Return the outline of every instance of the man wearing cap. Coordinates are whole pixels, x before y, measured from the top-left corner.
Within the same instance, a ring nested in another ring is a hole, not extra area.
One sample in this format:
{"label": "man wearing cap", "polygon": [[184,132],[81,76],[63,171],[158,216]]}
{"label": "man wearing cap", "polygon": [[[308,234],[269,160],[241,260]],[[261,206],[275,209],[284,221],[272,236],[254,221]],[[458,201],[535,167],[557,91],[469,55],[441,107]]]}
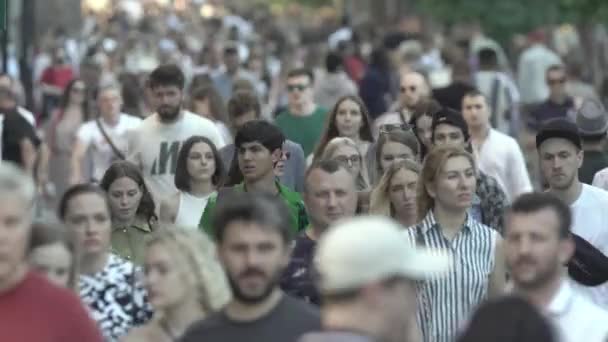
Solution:
{"label": "man wearing cap", "polygon": [[532,187],[521,149],[515,139],[493,128],[490,121],[490,110],[486,98],[481,92],[475,90],[466,94],[462,100],[462,113],[471,134],[471,143],[476,155],[479,169],[496,179],[505,192],[510,201],[522,193],[532,191]]}
{"label": "man wearing cap", "polygon": [[557,340],[565,342],[592,341],[605,341],[608,336],[608,312],[596,305],[580,294],[563,275],[563,266],[572,258],[575,248],[570,230],[572,217],[570,210],[564,202],[550,193],[529,193],[521,196],[514,201],[506,216],[504,247],[507,265],[510,271],[514,292],[520,294],[544,313],[557,329]]}
{"label": "man wearing cap", "polygon": [[418,249],[409,243],[403,234],[398,223],[388,218],[372,216],[365,216],[343,221],[330,230],[321,238],[315,256],[315,265],[318,272],[317,284],[323,298],[322,317],[323,332],[309,333],[303,336],[298,342],[381,342],[421,341],[421,335],[416,322],[417,302],[415,282],[437,276],[447,271],[450,264],[449,258],[441,252]]}
{"label": "man wearing cap", "polygon": [[305,178],[304,201],[306,206],[310,224],[296,239],[290,262],[282,278],[281,287],[287,293],[311,303],[319,305],[320,301],[319,294],[313,283],[312,270],[312,258],[318,240],[331,225],[341,219],[354,216],[357,208],[357,196],[355,179],[352,175],[343,165],[334,160],[318,161],[308,169]]}
{"label": "man wearing cap", "polygon": [[[570,206],[573,217],[572,232],[586,240],[605,255],[608,255],[608,192],[603,190],[580,182],[578,171],[583,161],[582,144],[577,125],[566,119],[555,119],[546,123],[536,136],[536,145],[538,150],[541,170],[543,176],[549,184],[549,191]],[[608,308],[608,284],[590,288],[581,287],[575,284],[583,292],[587,295],[598,305],[604,308]]]}
{"label": "man wearing cap", "polygon": [[[475,196],[471,210],[473,217],[484,224],[495,229],[499,232],[502,232],[502,220],[503,212],[508,203],[507,198],[501,187],[495,179],[479,170],[477,173],[477,183]],[[459,112],[447,108],[443,108],[434,115],[432,125],[432,134],[431,139],[434,146],[439,146],[450,145],[464,148],[468,151],[472,151],[469,141],[470,138],[467,125],[462,116]]]}
{"label": "man wearing cap", "polygon": [[583,163],[579,171],[579,180],[586,184],[591,184],[596,173],[604,168],[608,167],[608,155],[604,149],[606,141],[606,134],[608,130],[608,114],[601,103],[595,100],[587,99],[582,102],[581,106],[577,112],[576,121],[582,141],[583,153]]}

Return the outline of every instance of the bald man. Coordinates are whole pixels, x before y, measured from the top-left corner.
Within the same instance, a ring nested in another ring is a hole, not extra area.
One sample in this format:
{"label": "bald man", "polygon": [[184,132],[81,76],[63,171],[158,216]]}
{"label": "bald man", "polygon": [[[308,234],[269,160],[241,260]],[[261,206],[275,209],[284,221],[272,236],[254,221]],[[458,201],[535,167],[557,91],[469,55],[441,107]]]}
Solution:
{"label": "bald man", "polygon": [[424,75],[418,72],[412,71],[408,71],[401,74],[400,80],[399,95],[398,101],[392,106],[390,111],[378,117],[374,123],[374,133],[377,138],[380,129],[386,125],[392,125],[408,123],[414,109],[422,99],[427,98],[430,94],[430,87]]}

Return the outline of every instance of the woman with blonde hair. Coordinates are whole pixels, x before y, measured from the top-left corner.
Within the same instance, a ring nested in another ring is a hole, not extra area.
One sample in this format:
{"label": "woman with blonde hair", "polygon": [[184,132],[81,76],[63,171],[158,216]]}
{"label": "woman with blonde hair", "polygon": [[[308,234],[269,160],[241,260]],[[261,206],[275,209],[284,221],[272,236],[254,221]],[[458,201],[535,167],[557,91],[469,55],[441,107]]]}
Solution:
{"label": "woman with blonde hair", "polygon": [[321,156],[321,160],[336,160],[345,166],[356,178],[358,191],[365,191],[369,189],[369,183],[366,163],[364,158],[356,143],[352,139],[344,137],[337,137],[328,142]]}
{"label": "woman with blonde hair", "polygon": [[418,181],[421,169],[419,164],[412,160],[406,159],[391,165],[381,178],[378,184],[371,193],[370,213],[390,217],[401,223],[404,227],[408,227],[417,223],[416,200]]}
{"label": "woman with blonde hair", "polygon": [[420,223],[407,229],[406,233],[411,242],[430,248],[450,251],[454,256],[454,265],[447,275],[422,282],[419,288],[420,300],[419,311],[421,326],[425,341],[442,342],[453,341],[466,319],[468,319],[477,306],[485,300],[502,294],[506,279],[502,242],[498,232],[477,221],[468,212],[471,207],[476,187],[476,168],[472,154],[460,148],[446,146],[432,149],[425,159],[418,188],[417,207]]}
{"label": "woman with blonde hair", "polygon": [[147,242],[145,256],[145,286],[148,292],[149,300],[155,311],[154,317],[149,323],[130,332],[123,341],[127,342],[150,341],[159,342],[163,341],[170,342],[177,341],[191,324],[202,319],[224,307],[231,298],[231,293],[226,276],[216,256],[215,246],[207,236],[197,231],[187,230],[172,227],[155,232]]}
{"label": "woman with blonde hair", "polygon": [[374,158],[369,160],[369,174],[371,179],[376,182],[380,179],[386,170],[394,163],[407,159],[413,160],[419,163],[420,159],[420,147],[417,139],[414,133],[408,130],[395,130],[391,131],[381,131],[379,138],[374,147]]}

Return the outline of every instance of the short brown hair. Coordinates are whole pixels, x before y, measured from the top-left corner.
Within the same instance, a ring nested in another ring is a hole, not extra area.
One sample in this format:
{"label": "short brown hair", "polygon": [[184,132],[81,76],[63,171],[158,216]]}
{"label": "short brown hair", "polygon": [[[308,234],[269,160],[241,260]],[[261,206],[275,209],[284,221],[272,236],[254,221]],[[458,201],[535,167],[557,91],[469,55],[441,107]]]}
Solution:
{"label": "short brown hair", "polygon": [[252,111],[256,114],[256,118],[259,118],[261,114],[261,106],[256,94],[250,91],[236,91],[233,95],[229,101],[228,100],[227,110],[229,118],[231,121],[251,111]]}

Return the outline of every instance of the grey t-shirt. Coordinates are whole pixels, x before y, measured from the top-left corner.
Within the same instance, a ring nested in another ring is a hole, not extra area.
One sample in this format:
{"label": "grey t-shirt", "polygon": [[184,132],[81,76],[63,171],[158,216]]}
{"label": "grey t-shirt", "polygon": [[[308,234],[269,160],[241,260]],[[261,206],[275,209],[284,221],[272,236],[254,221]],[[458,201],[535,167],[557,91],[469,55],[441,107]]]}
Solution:
{"label": "grey t-shirt", "polygon": [[180,342],[197,342],[201,341],[210,342],[296,342],[300,336],[306,333],[320,330],[320,314],[317,309],[308,304],[288,296],[284,295],[278,305],[265,316],[255,321],[247,322],[234,321],[227,317],[224,312],[219,312],[192,326],[182,338]]}

